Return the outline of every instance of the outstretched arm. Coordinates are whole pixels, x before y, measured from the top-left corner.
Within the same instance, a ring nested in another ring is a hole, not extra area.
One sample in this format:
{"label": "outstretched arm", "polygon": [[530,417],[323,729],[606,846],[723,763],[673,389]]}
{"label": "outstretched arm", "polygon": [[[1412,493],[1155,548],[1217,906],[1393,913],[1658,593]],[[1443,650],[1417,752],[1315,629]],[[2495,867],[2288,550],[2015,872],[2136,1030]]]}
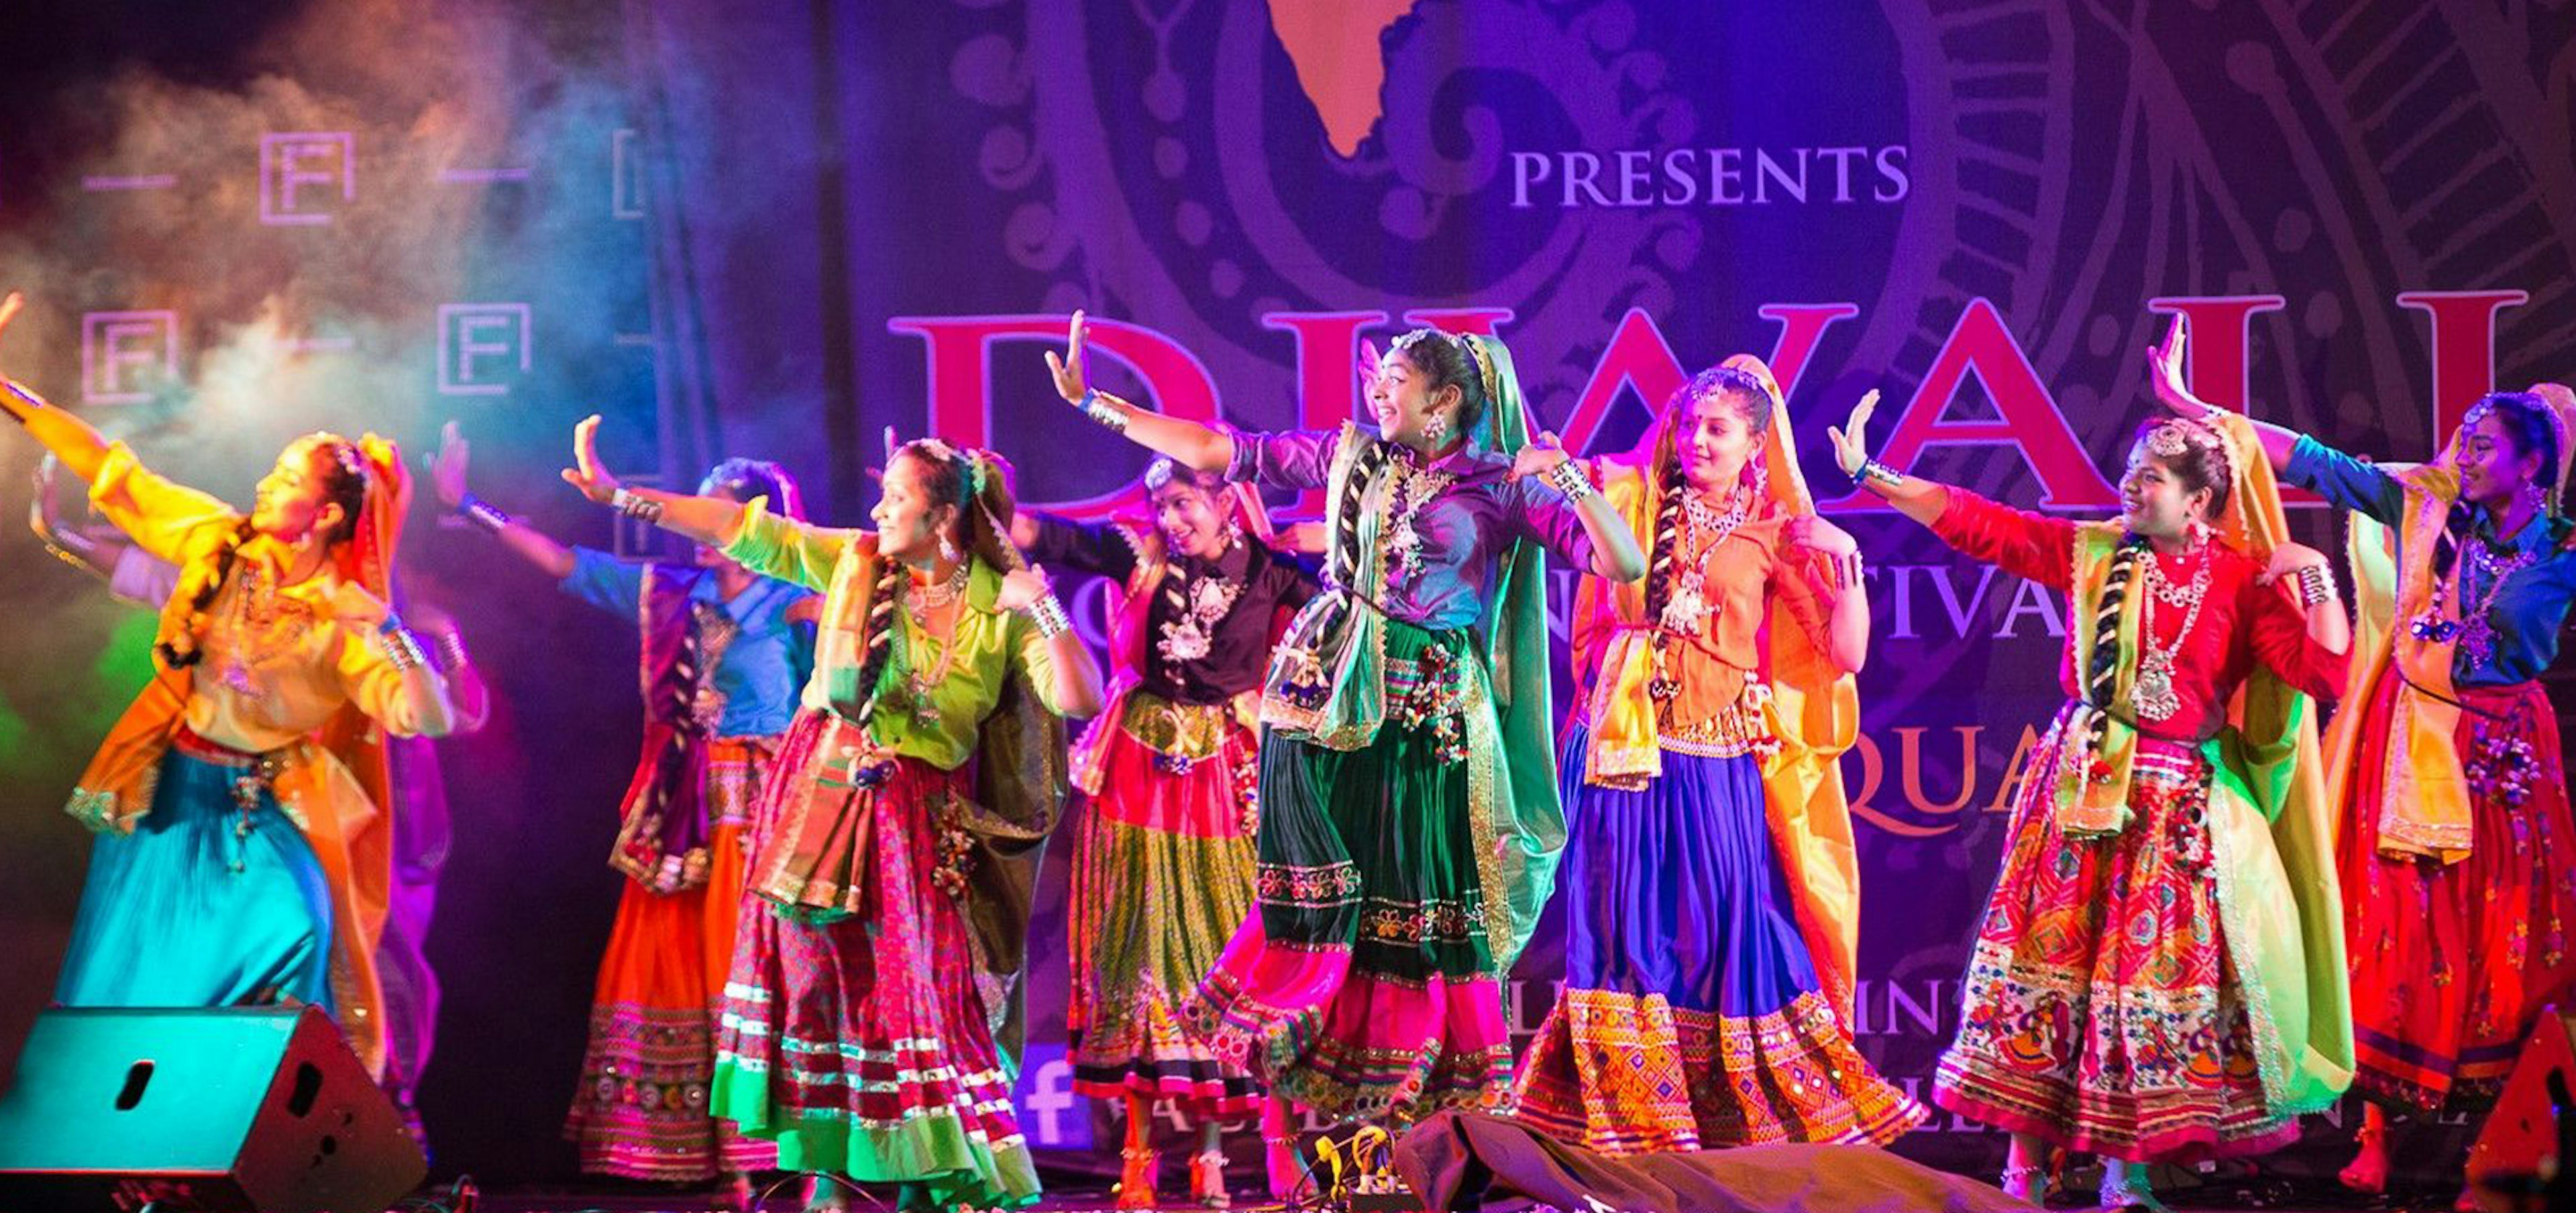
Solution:
{"label": "outstretched arm", "polygon": [[[2186,317],[2177,313],[2164,341],[2147,352],[2149,380],[2159,402],[2176,415],[2195,421],[2205,421],[2210,413],[2222,411],[2195,396],[2185,382],[2183,367],[2187,330]],[[2250,418],[2246,418],[2258,436],[2265,457],[2276,475],[2287,475],[2292,454],[2301,436],[2296,430]]]}
{"label": "outstretched arm", "polygon": [[1098,423],[1134,442],[1200,472],[1225,471],[1235,455],[1233,438],[1223,430],[1149,411],[1114,395],[1088,388],[1084,348],[1085,313],[1077,310],[1071,319],[1066,350],[1062,356],[1051,350],[1044,355],[1060,396]]}
{"label": "outstretched arm", "polygon": [[1871,458],[1866,444],[1865,428],[1876,407],[1879,393],[1873,388],[1857,401],[1843,426],[1827,428],[1837,466],[1850,478],[1887,502],[1907,518],[1929,527],[1938,520],[1946,507],[1949,495],[1947,487],[1927,479],[1901,474]]}
{"label": "outstretched arm", "polygon": [[1633,532],[1606,497],[1593,486],[1583,465],[1564,450],[1556,433],[1541,434],[1516,453],[1511,475],[1515,480],[1535,475],[1555,489],[1571,504],[1590,545],[1589,573],[1617,582],[1634,582],[1647,573],[1646,559]]}
{"label": "outstretched arm", "polygon": [[572,550],[541,531],[481,499],[466,488],[471,445],[460,434],[457,424],[451,420],[442,429],[440,446],[431,466],[431,478],[439,499],[447,507],[494,536],[504,548],[558,582],[574,573],[576,562]]}
{"label": "outstretched arm", "polygon": [[1024,664],[1044,679],[1042,692],[1050,708],[1062,716],[1089,717],[1101,713],[1105,699],[1101,674],[1090,651],[1064,619],[1062,605],[1055,600],[1043,569],[1034,565],[1006,573],[995,604],[1001,609],[1025,614],[1037,624],[1028,644],[1038,646],[1043,655],[1034,660],[1025,646],[1020,654]]}
{"label": "outstretched arm", "polygon": [[[85,484],[95,478],[110,445],[96,430],[73,414],[52,406],[39,395],[13,379],[0,375],[0,407]],[[23,297],[14,291],[0,298],[0,335],[23,306]]]}
{"label": "outstretched arm", "polygon": [[561,477],[595,503],[614,506],[624,512],[701,543],[721,547],[733,538],[745,513],[745,506],[725,499],[626,487],[607,469],[597,454],[595,435],[601,420],[595,413],[576,425],[576,467],[562,470]]}

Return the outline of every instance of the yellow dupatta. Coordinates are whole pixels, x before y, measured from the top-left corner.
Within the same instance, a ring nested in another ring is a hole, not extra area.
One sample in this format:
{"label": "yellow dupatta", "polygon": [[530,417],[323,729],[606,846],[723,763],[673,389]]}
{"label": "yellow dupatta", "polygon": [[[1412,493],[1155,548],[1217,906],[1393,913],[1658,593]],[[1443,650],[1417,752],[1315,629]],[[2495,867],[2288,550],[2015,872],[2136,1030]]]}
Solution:
{"label": "yellow dupatta", "polygon": [[[1765,717],[1780,747],[1762,760],[1766,819],[1791,890],[1797,921],[1825,990],[1847,1024],[1854,1022],[1859,914],[1859,863],[1838,759],[1857,739],[1859,715],[1855,678],[1836,669],[1775,601],[1766,610],[1763,651],[1767,669],[1755,673],[1769,688]],[[1628,787],[1661,774],[1657,713],[1649,687],[1654,673],[1655,633],[1644,628],[1582,627],[1583,621],[1645,618],[1645,584],[1608,582],[1588,574],[1579,580],[1575,603],[1576,670],[1598,668],[1586,708],[1593,730],[1585,776],[1589,784]],[[1604,491],[1641,543],[1651,545],[1666,469],[1674,458],[1672,413],[1666,412],[1628,455],[1604,460]],[[1795,454],[1785,399],[1770,369],[1758,357],[1739,353],[1721,364],[1749,373],[1764,385],[1772,415],[1760,455],[1768,480],[1769,511],[1794,517],[1816,513]]]}
{"label": "yellow dupatta", "polygon": [[[2452,677],[2458,634],[2414,629],[2416,619],[2456,619],[2465,559],[2454,561],[2447,582],[2433,571],[2434,556],[2460,492],[2457,434],[2432,464],[2388,468],[2405,493],[2400,522],[2394,531],[2358,514],[2351,516],[2346,547],[2359,607],[2347,704],[2369,705],[2391,672],[2400,678],[2393,697],[2377,805],[2356,806],[2375,815],[2381,853],[2394,858],[2425,857],[2446,865],[2465,859],[2472,851],[2469,794],[2455,739],[2460,710]],[[2558,434],[2558,478],[2547,500],[2546,513],[2562,514],[2571,464],[2576,466],[2576,394],[2561,384],[2543,383],[2529,389],[2546,402]],[[2359,774],[2364,712],[2347,709],[2328,731],[2331,807],[2340,814]],[[2437,601],[2451,603],[2450,615],[2441,614]]]}
{"label": "yellow dupatta", "polygon": [[[286,747],[272,789],[282,809],[301,827],[326,877],[334,919],[328,977],[339,1027],[371,1075],[382,1075],[387,1045],[375,954],[391,904],[393,828],[389,770],[382,730],[354,704],[344,704],[316,735]],[[183,721],[190,684],[189,672],[163,666],[113,727],[77,783],[67,811],[94,829],[131,833],[150,809],[160,764]],[[390,604],[393,566],[409,492],[407,473],[395,443],[371,434],[356,444],[367,464],[368,486],[355,538],[335,554],[335,575]],[[182,558],[200,557],[238,518],[219,512],[183,520]],[[165,501],[136,500],[130,508],[148,516],[156,504],[194,510],[209,502],[191,490],[164,493]]]}

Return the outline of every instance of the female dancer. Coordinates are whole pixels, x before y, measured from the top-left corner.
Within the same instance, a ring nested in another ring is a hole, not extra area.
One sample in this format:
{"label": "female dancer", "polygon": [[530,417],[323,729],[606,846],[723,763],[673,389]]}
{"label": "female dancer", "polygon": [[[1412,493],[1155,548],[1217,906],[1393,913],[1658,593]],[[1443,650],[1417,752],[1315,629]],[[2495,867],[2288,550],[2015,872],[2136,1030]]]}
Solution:
{"label": "female dancer", "polygon": [[1092,526],[1023,511],[1014,525],[1021,543],[1039,562],[1119,579],[1126,591],[1110,644],[1119,675],[1105,710],[1074,748],[1073,783],[1088,799],[1080,821],[1071,897],[1072,992],[1068,1013],[1075,1092],[1094,1098],[1123,1100],[1128,1120],[1118,1207],[1153,1207],[1158,1166],[1149,1134],[1154,1103],[1168,1099],[1199,1123],[1202,1137],[1188,1173],[1191,1199],[1216,1208],[1227,1205],[1220,1122],[1247,1117],[1258,1105],[1246,1073],[1226,1066],[1177,1027],[1179,1001],[1215,964],[1229,936],[1251,910],[1257,801],[1255,757],[1260,684],[1273,639],[1316,589],[1310,576],[1268,546],[1269,520],[1252,490],[1160,458],[1145,473],[1152,519]]}
{"label": "female dancer", "polygon": [[[1181,1012],[1185,1028],[1232,1065],[1256,1067],[1274,1092],[1331,1117],[1413,1119],[1447,1106],[1497,1104],[1507,1093],[1511,1061],[1498,986],[1547,897],[1564,829],[1545,732],[1550,706],[1541,600],[1541,548],[1608,579],[1635,580],[1644,560],[1625,524],[1551,438],[1529,444],[1517,378],[1500,341],[1419,330],[1397,339],[1369,391],[1380,429],[1248,434],[1167,418],[1085,387],[1081,314],[1075,315],[1065,357],[1047,354],[1061,394],[1103,425],[1194,469],[1286,487],[1327,489],[1332,503],[1327,590],[1301,611],[1273,657],[1263,696],[1256,908]],[[1294,1169],[1284,1112],[1275,1102],[1264,1111],[1275,1189]]]}
{"label": "female dancer", "polygon": [[[2290,429],[2247,420],[2279,474],[2354,513],[2353,559],[2370,621],[2354,664],[2353,705],[2336,719],[2327,746],[2352,975],[2357,1067],[2353,1083],[2367,1101],[2358,1157],[2342,1174],[2347,1185],[2373,1192],[2385,1186],[2387,1111],[2481,1110],[2491,1104],[2541,1010],[2576,988],[2576,850],[2556,719],[2537,678],[2554,662],[2576,583],[2576,555],[2563,505],[2576,398],[2555,384],[2480,399],[2431,466],[2371,465]],[[2213,413],[2182,384],[2180,320],[2150,362],[2160,399],[2187,418]]]}
{"label": "female dancer", "polygon": [[[751,571],[826,592],[818,661],[760,807],[747,880],[765,910],[742,915],[719,1030],[713,1110],[749,1135],[775,1139],[785,1168],[904,1184],[900,1204],[1025,1205],[1038,1197],[1037,1179],[1009,1102],[1030,879],[1062,795],[1061,713],[1095,715],[1102,707],[1098,673],[1038,569],[1024,566],[1007,539],[1013,510],[1006,463],[926,438],[890,449],[873,531],[826,529],[772,512],[771,503],[626,489],[601,465],[594,448],[595,416],[577,428],[577,466],[563,475],[593,499],[711,546]],[[824,1187],[814,1204],[838,1207]]]}
{"label": "female dancer", "polygon": [[[385,607],[407,485],[393,444],[313,433],[287,445],[247,515],[144,469],[131,451],[11,380],[0,385],[0,406],[89,487],[92,505],[147,553],[182,567],[179,587],[163,609],[155,650],[159,673],[116,727],[77,785],[67,810],[99,834],[55,999],[67,1006],[221,1006],[301,1001],[332,1012],[371,1074],[382,1073],[386,1049],[374,955],[386,913],[391,847],[382,734],[440,736],[453,720],[443,681],[420,644]],[[0,331],[21,303],[14,293],[0,301]]]}
{"label": "female dancer", "polygon": [[1857,920],[1856,858],[1836,758],[1853,742],[1858,708],[1851,681],[1868,649],[1869,612],[1853,539],[1816,516],[1790,445],[1785,402],[1761,361],[1742,354],[1697,376],[1676,393],[1629,460],[1602,460],[1604,495],[1652,554],[1642,587],[1580,581],[1573,619],[1573,669],[1581,686],[1559,760],[1569,820],[1567,980],[1518,1077],[1515,1117],[1591,1150],[1617,1154],[1796,1141],[1887,1142],[1923,1121],[1926,1111],[1878,1075],[1854,1048],[1850,1019]]}
{"label": "female dancer", "polygon": [[[702,544],[690,566],[623,562],[597,550],[567,547],[468,491],[469,447],[450,422],[431,472],[440,501],[578,598],[635,621],[641,631],[646,723],[640,762],[626,793],[609,863],[628,877],[598,974],[581,1079],[565,1128],[585,1171],[649,1180],[700,1181],[722,1173],[738,1206],[750,1198],[748,1172],[776,1165],[773,1145],[736,1136],[707,1110],[714,1065],[714,1016],[719,1012],[743,887],[747,827],[812,664],[812,629],[822,600],[805,588],[754,574]],[[796,482],[775,464],[735,458],[718,465],[699,485],[699,495],[739,502],[765,498],[798,519]]]}
{"label": "female dancer", "polygon": [[[1935,1074],[1935,1102],[2013,1134],[2003,1187],[2024,1200],[2040,1196],[2043,1140],[2104,1155],[2103,1205],[2153,1204],[2145,1164],[2264,1152],[2296,1137],[2296,1115],[2330,1104],[2348,1075],[2349,1023],[2340,998],[2342,938],[2314,805],[2288,804],[2305,705],[2278,684],[2324,699],[2341,692],[2349,630],[2320,553],[2280,541],[2277,504],[2251,500],[2249,438],[2180,419],[2145,426],[2130,453],[2119,520],[2081,523],[2009,510],[1963,490],[1896,473],[1869,458],[1861,436],[1874,402],[1864,399],[1833,438],[1840,467],[1960,552],[2069,594],[2069,625],[2061,678],[2071,698],[2029,761],[2002,864],[1966,975],[1961,1028]],[[2228,704],[2243,685],[2246,708],[2232,721]]]}

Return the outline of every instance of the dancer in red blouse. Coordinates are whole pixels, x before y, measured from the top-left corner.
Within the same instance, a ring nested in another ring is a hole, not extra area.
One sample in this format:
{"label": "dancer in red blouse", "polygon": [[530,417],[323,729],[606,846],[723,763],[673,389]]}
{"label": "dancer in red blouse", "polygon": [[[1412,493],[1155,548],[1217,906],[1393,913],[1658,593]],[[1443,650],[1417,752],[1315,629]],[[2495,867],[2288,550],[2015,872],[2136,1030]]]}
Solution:
{"label": "dancer in red blouse", "polygon": [[[2040,1162],[2045,1142],[2104,1155],[2103,1205],[2155,1205],[2144,1165],[2264,1152],[2296,1137],[2296,1115],[2328,1104],[2349,1078],[2350,1024],[2339,997],[2311,992],[2340,982],[2340,925],[2332,903],[2299,891],[2313,870],[2333,871],[2317,839],[2297,832],[2276,842],[2270,821],[2309,819],[2281,812],[2308,711],[2297,693],[2331,699],[2342,690],[2349,628],[2319,552],[2283,542],[2239,511],[2270,503],[2236,490],[2250,460],[2233,456],[2231,437],[2210,426],[2170,419],[2142,428],[2121,481],[2123,516],[2088,523],[2015,511],[1958,489],[1899,474],[1869,458],[1861,442],[1869,401],[1833,437],[1842,469],[1962,553],[2069,594],[2068,640],[2060,676],[2070,698],[2033,756],[2016,805],[2003,863],[1965,978],[1961,1029],[1936,1073],[1935,1102],[2013,1134],[2003,1187],[2024,1200],[2044,1195]],[[2248,706],[2231,719],[2230,703],[2243,687]]]}

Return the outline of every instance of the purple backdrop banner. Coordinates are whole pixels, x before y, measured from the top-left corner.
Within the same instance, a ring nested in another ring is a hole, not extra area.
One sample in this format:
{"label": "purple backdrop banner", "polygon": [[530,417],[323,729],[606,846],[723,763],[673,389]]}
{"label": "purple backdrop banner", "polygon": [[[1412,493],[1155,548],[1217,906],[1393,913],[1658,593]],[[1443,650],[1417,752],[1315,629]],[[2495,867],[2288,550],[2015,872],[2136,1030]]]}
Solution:
{"label": "purple backdrop banner", "polygon": [[[1171,413],[1262,428],[1335,424],[1354,413],[1357,350],[1417,324],[1502,335],[1544,422],[1581,450],[1623,449],[1687,374],[1740,350],[1773,359],[1820,498],[1845,495],[1822,438],[1863,389],[1880,388],[1884,458],[2030,508],[2107,514],[2126,436],[2151,412],[2141,356],[2172,312],[2193,315],[2198,390],[2385,458],[2418,458],[2479,393],[2567,375],[2576,325],[2576,8],[2492,3],[2065,5],[2035,0],[1727,5],[1600,0],[1131,0],[738,6],[663,0],[471,7],[429,18],[370,0],[312,6],[199,48],[77,56],[0,114],[0,268],[40,297],[0,362],[134,439],[152,459],[237,497],[287,435],[321,423],[427,440],[451,416],[477,441],[477,490],[573,541],[635,547],[553,481],[573,420],[598,410],[610,463],[685,483],[722,455],[772,456],[798,470],[826,521],[862,520],[882,428],[995,447],[1018,463],[1022,499],[1088,515],[1131,501],[1142,458],[1055,401],[1039,357],[1088,308],[1103,382]],[[425,516],[411,534],[420,590],[458,611],[505,698],[493,729],[446,744],[457,834],[430,952],[446,977],[445,1040],[423,1096],[442,1166],[509,1178],[568,1172],[555,1131],[577,1075],[588,983],[616,894],[603,858],[636,731],[631,635]],[[2034,732],[2056,708],[2062,601],[1948,552],[1908,522],[1835,500],[1869,555],[1875,630],[1861,747],[1847,762],[1865,863],[1860,1035],[1870,1057],[1918,1093],[1957,1020],[1958,977]],[[51,811],[140,667],[149,625],[116,615],[13,535],[3,599],[37,627],[0,636],[0,837],[26,886],[0,895],[10,947],[50,959],[78,888],[79,836]],[[1040,887],[1025,1123],[1041,1146],[1082,1148],[1096,1129],[1062,1062],[1062,854]],[[1538,1025],[1560,961],[1552,914],[1510,989],[1513,1025]],[[1956,1166],[1986,1165],[2001,1138],[1943,1117],[1899,1149]],[[2324,1125],[2277,1166],[2313,1172],[2332,1155]],[[2322,547],[2334,520],[2311,508],[2297,522]],[[1096,640],[1103,589],[1075,595]]]}

